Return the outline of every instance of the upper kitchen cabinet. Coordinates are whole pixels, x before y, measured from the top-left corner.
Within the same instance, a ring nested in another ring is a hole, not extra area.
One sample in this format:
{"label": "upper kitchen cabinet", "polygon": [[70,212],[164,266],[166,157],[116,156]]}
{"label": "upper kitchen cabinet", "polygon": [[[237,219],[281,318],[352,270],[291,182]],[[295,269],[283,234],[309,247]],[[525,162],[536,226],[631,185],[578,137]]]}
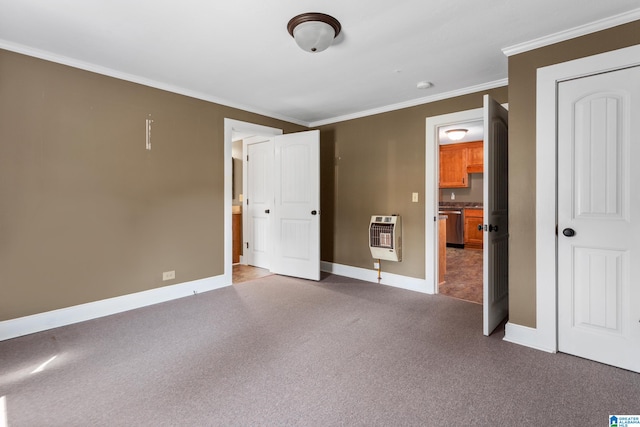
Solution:
{"label": "upper kitchen cabinet", "polygon": [[483,141],[477,141],[463,144],[467,146],[467,173],[483,173],[484,167],[484,154]]}
{"label": "upper kitchen cabinet", "polygon": [[468,173],[482,173],[484,168],[483,159],[484,155],[483,151],[483,141],[474,141],[474,142],[450,144],[440,146],[440,177],[439,188],[461,188],[469,186]]}
{"label": "upper kitchen cabinet", "polygon": [[439,166],[440,174],[440,188],[459,188],[468,186],[467,161],[467,149],[461,144],[440,145],[440,162]]}

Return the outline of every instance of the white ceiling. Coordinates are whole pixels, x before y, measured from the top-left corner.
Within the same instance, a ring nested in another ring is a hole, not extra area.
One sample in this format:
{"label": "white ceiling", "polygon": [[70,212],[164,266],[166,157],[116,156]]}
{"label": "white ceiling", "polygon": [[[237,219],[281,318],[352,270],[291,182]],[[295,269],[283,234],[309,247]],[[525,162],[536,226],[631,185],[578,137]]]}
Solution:
{"label": "white ceiling", "polygon": [[[281,0],[275,1],[249,0],[0,0],[0,47],[119,77],[306,125],[312,126],[417,104],[453,95],[505,85],[507,76],[507,59],[502,49],[596,22],[595,29],[640,18],[637,0],[457,0],[453,1],[397,0]],[[289,18],[304,12],[320,12],[332,15],[341,22],[343,31],[332,47],[322,53],[310,54],[298,48],[286,29]],[[556,36],[558,40],[594,29],[589,27]],[[434,86],[426,90],[418,90],[415,85],[422,80],[433,82]]]}

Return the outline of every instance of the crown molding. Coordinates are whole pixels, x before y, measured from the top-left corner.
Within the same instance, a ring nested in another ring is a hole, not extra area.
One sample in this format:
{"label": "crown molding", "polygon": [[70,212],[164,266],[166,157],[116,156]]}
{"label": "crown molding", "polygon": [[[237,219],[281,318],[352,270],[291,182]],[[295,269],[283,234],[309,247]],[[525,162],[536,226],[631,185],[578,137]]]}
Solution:
{"label": "crown molding", "polygon": [[506,78],[463,88],[427,97],[420,98],[363,111],[322,120],[311,122],[308,127],[316,127],[369,116],[425,104],[451,98],[501,87],[509,85]]}
{"label": "crown molding", "polygon": [[199,92],[132,74],[119,71],[109,68],[57,54],[1,39],[0,40],[0,48],[17,53],[99,74],[178,94],[257,114],[299,125],[309,127],[309,123],[298,119],[281,115],[240,104]]}
{"label": "crown molding", "polygon": [[310,128],[316,127],[402,109],[491,89],[508,85],[508,79],[502,79],[443,93],[362,111],[317,121],[309,122],[240,104],[206,94],[124,72],[83,61],[78,60],[5,40],[0,38],[0,48],[17,53],[72,67],[166,91],[206,101],[287,122]]}
{"label": "crown molding", "polygon": [[501,49],[507,57],[568,40],[621,25],[638,20],[640,19],[640,8],[616,15],[593,22],[566,30],[542,37],[529,41]]}

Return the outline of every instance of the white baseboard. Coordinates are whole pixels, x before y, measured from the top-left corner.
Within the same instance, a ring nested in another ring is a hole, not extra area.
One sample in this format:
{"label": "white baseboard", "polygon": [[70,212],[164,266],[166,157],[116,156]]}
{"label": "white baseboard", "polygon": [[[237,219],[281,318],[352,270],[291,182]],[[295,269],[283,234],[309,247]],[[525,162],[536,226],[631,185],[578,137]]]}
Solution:
{"label": "white baseboard", "polygon": [[[338,275],[375,283],[378,283],[378,275],[377,270],[373,270],[321,261],[321,268],[322,271]],[[421,279],[398,275],[391,273],[387,273],[383,271],[381,274],[381,279],[379,283],[385,285],[423,293],[430,293],[425,279]]]}
{"label": "white baseboard", "polygon": [[231,285],[224,280],[224,275],[221,275],[135,293],[46,312],[0,322],[0,341],[97,318],[176,299]]}
{"label": "white baseboard", "polygon": [[548,340],[545,339],[537,329],[511,323],[508,322],[505,326],[505,335],[504,340],[513,343],[533,348],[539,350],[551,353],[555,353],[558,351],[554,348],[550,348],[548,344]]}

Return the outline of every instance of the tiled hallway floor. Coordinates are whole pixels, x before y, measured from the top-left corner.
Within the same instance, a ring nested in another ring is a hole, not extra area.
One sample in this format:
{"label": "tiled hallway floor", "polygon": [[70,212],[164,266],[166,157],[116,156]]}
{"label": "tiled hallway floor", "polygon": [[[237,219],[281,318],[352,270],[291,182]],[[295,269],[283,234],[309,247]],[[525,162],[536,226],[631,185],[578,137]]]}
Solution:
{"label": "tiled hallway floor", "polygon": [[460,249],[447,247],[447,267],[445,277],[445,282],[439,285],[439,293],[445,295],[481,304],[483,300],[483,251],[474,249]]}

